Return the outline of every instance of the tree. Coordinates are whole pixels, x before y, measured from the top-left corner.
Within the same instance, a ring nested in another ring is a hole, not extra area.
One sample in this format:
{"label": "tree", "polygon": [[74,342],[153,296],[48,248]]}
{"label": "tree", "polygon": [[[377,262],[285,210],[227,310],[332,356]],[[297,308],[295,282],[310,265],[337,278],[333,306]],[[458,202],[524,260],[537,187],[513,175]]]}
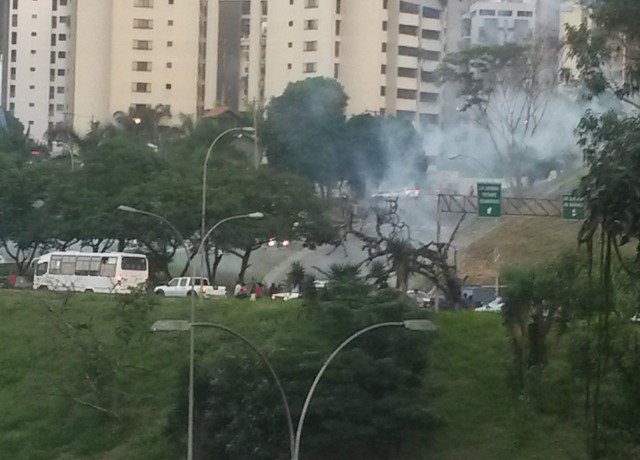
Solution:
{"label": "tree", "polygon": [[536,154],[532,149],[532,142],[545,115],[548,102],[558,84],[559,45],[551,40],[541,40],[532,45],[523,46],[514,44],[474,47],[446,56],[440,70],[443,80],[458,85],[463,104],[460,111],[470,110],[475,120],[487,133],[499,162],[504,165],[513,186],[520,190],[525,172],[526,162]]}
{"label": "tree", "polygon": [[341,179],[340,169],[342,153],[339,142],[344,127],[347,96],[338,82],[332,79],[317,77],[290,83],[282,95],[272,99],[266,110],[267,117],[261,139],[266,149],[269,164],[276,168],[282,168],[306,177],[314,183],[319,185],[324,195]]}

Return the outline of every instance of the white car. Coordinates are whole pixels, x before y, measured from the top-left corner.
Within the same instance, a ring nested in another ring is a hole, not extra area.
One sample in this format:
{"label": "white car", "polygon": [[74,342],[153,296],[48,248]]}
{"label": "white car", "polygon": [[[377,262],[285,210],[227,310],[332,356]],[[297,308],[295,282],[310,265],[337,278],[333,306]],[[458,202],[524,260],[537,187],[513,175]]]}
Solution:
{"label": "white car", "polygon": [[474,311],[479,312],[501,312],[504,305],[504,301],[501,297],[497,297],[486,305],[475,309]]}
{"label": "white car", "polygon": [[171,279],[166,285],[161,285],[154,288],[154,294],[171,297],[182,297],[201,294],[206,298],[223,298],[227,296],[226,286],[211,286],[207,278],[179,277]]}

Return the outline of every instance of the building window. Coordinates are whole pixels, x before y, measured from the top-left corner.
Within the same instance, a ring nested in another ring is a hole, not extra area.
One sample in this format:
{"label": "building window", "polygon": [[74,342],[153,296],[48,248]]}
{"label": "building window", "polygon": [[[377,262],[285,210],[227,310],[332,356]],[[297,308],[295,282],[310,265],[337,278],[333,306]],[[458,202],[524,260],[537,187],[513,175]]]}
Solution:
{"label": "building window", "polygon": [[416,57],[418,54],[418,47],[400,46],[398,48],[398,53],[399,55]]}
{"label": "building window", "polygon": [[56,93],[59,94],[64,94],[65,92],[65,88],[61,86],[60,86],[56,88]]}
{"label": "building window", "polygon": [[37,36],[37,32],[31,32],[31,36],[33,37]]}
{"label": "building window", "polygon": [[304,23],[304,29],[307,30],[317,30],[318,26],[318,20],[314,19],[312,20],[305,20]]}
{"label": "building window", "polygon": [[14,85],[10,85],[9,94],[10,97],[15,97],[16,90],[16,86]]}
{"label": "building window", "polygon": [[340,43],[342,42],[336,41],[334,44],[334,55],[336,58],[340,57]]}
{"label": "building window", "polygon": [[69,22],[69,17],[67,16],[61,16],[59,19],[60,24],[68,24]]}
{"label": "building window", "polygon": [[132,84],[132,90],[133,92],[142,93],[147,93],[151,92],[151,83],[135,82],[133,83]]}
{"label": "building window", "polygon": [[305,0],[305,8],[317,8],[318,6],[318,0]]}
{"label": "building window", "polygon": [[382,75],[386,74],[386,66],[387,65],[383,64],[381,66],[381,74],[384,74]]}
{"label": "building window", "polygon": [[36,70],[36,68],[35,67],[31,67],[30,70],[30,72],[35,72]]}
{"label": "building window", "polygon": [[533,17],[533,12],[531,11],[518,11],[517,14],[518,17]]}
{"label": "building window", "polygon": [[67,37],[66,34],[59,34],[58,36],[58,40],[61,41],[66,41]]}
{"label": "building window", "polygon": [[11,23],[12,27],[17,27],[18,23],[18,16],[17,14],[13,14]]}
{"label": "building window", "polygon": [[165,89],[170,90],[172,89],[172,84],[169,83],[165,85]]}
{"label": "building window", "polygon": [[401,24],[399,27],[399,33],[404,35],[417,36],[418,34],[418,26],[404,25]]}
{"label": "building window", "polygon": [[381,48],[381,50],[383,53],[387,51],[387,43],[382,43]]}
{"label": "building window", "polygon": [[147,72],[152,70],[152,63],[147,61],[134,61],[132,70],[137,71],[143,71]]}
{"label": "building window", "polygon": [[293,21],[289,21],[288,24],[289,27],[292,27],[293,25]]}
{"label": "building window", "polygon": [[427,83],[434,83],[438,82],[438,77],[436,73],[434,72],[430,72],[422,71],[421,74],[421,81]]}
{"label": "building window", "polygon": [[385,96],[386,94],[386,88],[385,86],[381,86],[380,89],[380,94],[381,96]]}
{"label": "building window", "polygon": [[166,64],[166,68],[171,69],[172,67],[172,62],[167,62]]}
{"label": "building window", "polygon": [[52,21],[51,19],[52,24],[52,28],[54,29],[57,28],[57,22],[58,24],[57,16],[52,16]]}
{"label": "building window", "polygon": [[57,75],[60,76],[64,76],[65,74],[65,69],[58,69],[57,71]]}
{"label": "building window", "polygon": [[440,32],[435,30],[422,29],[421,34],[423,39],[435,40],[439,40],[440,38]]}
{"label": "building window", "polygon": [[167,41],[167,47],[173,47],[173,41]]}
{"label": "building window", "polygon": [[51,51],[50,54],[50,62],[51,64],[55,64],[56,60],[56,53],[55,51]]}
{"label": "building window", "polygon": [[35,55],[36,54],[36,50],[32,50],[34,49],[30,50],[30,54]]}
{"label": "building window", "polygon": [[19,8],[18,7],[18,0],[13,0],[12,4],[12,8],[15,9]]}
{"label": "building window", "polygon": [[16,78],[16,68],[12,67],[11,69],[10,67],[10,78],[11,80],[15,80]]}
{"label": "building window", "polygon": [[55,96],[55,89],[52,85],[49,89],[49,99],[53,99]]}
{"label": "building window", "polygon": [[57,104],[56,107],[56,111],[61,112],[65,110],[64,104]]}
{"label": "building window", "polygon": [[174,0],[168,0],[168,4],[171,5],[175,4],[174,3]]}
{"label": "building window", "polygon": [[340,64],[336,63],[334,65],[334,79],[338,79],[339,75],[339,65]]}
{"label": "building window", "polygon": [[152,8],[153,6],[153,0],[135,0],[134,3],[134,7],[143,8]]}
{"label": "building window", "polygon": [[440,10],[433,8],[424,6],[422,9],[422,16],[426,18],[440,19],[440,14],[441,14]]}
{"label": "building window", "polygon": [[402,67],[398,67],[398,77],[416,78],[417,76],[417,69],[411,68]]}
{"label": "building window", "polygon": [[153,29],[153,21],[150,19],[142,19],[134,18],[133,21],[133,28],[136,29]]}
{"label": "building window", "polygon": [[496,10],[490,9],[480,9],[479,12],[479,16],[495,16],[496,12]]}
{"label": "building window", "polygon": [[415,99],[416,97],[416,90],[408,89],[403,89],[399,88],[397,91],[397,97],[400,99]]}
{"label": "building window", "polygon": [[29,88],[30,90],[34,90],[35,89],[35,85],[30,85]]}
{"label": "building window", "polygon": [[426,60],[433,61],[439,61],[440,59],[440,52],[436,51],[423,50],[422,53],[422,58]]}
{"label": "building window", "polygon": [[31,102],[27,105],[30,107],[35,107],[35,103]]}
{"label": "building window", "polygon": [[61,6],[67,6],[67,0],[59,0],[60,7]]}
{"label": "building window", "polygon": [[53,104],[49,104],[48,109],[48,113],[49,117],[53,117],[54,115],[54,106]]}
{"label": "building window", "polygon": [[67,58],[66,57],[66,52],[62,51],[59,51],[58,54],[58,58],[63,59]]}
{"label": "building window", "polygon": [[304,63],[303,66],[303,73],[312,73],[316,72],[317,68],[317,65],[314,61],[314,63]]}
{"label": "building window", "polygon": [[498,10],[498,16],[503,17],[511,17],[513,13],[513,11],[509,10]]}
{"label": "building window", "polygon": [[340,35],[341,27],[341,22],[340,20],[336,20],[335,23],[335,35]]}
{"label": "building window", "polygon": [[415,14],[419,14],[420,8],[420,6],[416,4],[404,1],[400,1],[400,12],[403,13]]}
{"label": "building window", "polygon": [[55,80],[55,69],[50,69],[50,82],[54,82]]}
{"label": "building window", "polygon": [[420,101],[423,102],[429,102],[436,103],[438,100],[438,95],[437,93],[425,92],[421,92],[420,95]]}
{"label": "building window", "polygon": [[317,51],[317,41],[305,41],[303,46],[303,50],[308,52],[311,51]]}
{"label": "building window", "polygon": [[382,24],[382,29],[383,31],[387,31],[388,23],[387,21],[383,21]]}
{"label": "building window", "polygon": [[292,42],[288,42],[288,48],[292,48],[293,47],[293,43]]}
{"label": "building window", "polygon": [[12,49],[10,53],[10,56],[11,62],[16,62],[17,58],[17,51],[14,49]]}
{"label": "building window", "polygon": [[138,50],[152,50],[152,41],[148,40],[133,40],[133,49]]}
{"label": "building window", "polygon": [[169,25],[167,26],[173,26],[174,24],[174,20],[168,20],[167,24]]}
{"label": "building window", "polygon": [[55,46],[57,42],[57,38],[56,34],[51,34],[51,46]]}
{"label": "building window", "polygon": [[292,69],[292,65],[293,64],[289,63],[287,65],[288,70],[291,70]]}

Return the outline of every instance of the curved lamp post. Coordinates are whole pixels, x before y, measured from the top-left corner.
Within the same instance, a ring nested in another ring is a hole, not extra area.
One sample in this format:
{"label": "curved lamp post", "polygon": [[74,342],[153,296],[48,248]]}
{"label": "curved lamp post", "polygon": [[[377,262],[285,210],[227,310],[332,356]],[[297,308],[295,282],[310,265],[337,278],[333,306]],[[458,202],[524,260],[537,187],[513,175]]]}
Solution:
{"label": "curved lamp post", "polygon": [[293,460],[299,460],[299,455],[302,431],[305,418],[309,405],[315,390],[320,380],[328,366],[338,353],[348,345],[348,344],[361,335],[373,330],[385,327],[402,327],[410,330],[421,331],[435,331],[436,327],[430,320],[408,320],[396,322],[388,322],[378,323],[364,328],[356,332],[342,342],[328,357],[317,374],[309,390],[298,421],[296,435],[294,442],[294,451]]}
{"label": "curved lamp post", "polygon": [[[272,366],[266,357],[254,344],[241,334],[230,328],[219,324],[206,322],[198,322],[190,323],[186,321],[178,320],[158,320],[152,326],[152,331],[156,332],[165,331],[183,331],[192,330],[197,327],[207,327],[221,330],[231,334],[242,340],[246,344],[259,356],[268,369],[280,393],[285,411],[288,426],[289,436],[289,442],[292,459],[294,454],[294,431],[290,408],[286,394],[281,382]],[[190,394],[193,387],[193,381],[190,382]],[[193,442],[193,438],[190,438],[189,442]],[[190,423],[192,423],[192,417],[190,417]]]}
{"label": "curved lamp post", "polygon": [[[189,370],[189,398],[188,445],[187,460],[193,460],[193,420],[194,398],[193,386],[194,378],[194,357],[195,339],[194,328],[190,328],[190,347]],[[259,219],[265,216],[259,212],[253,212],[253,213],[230,216],[219,221],[208,230],[202,239],[195,255],[200,253],[204,246],[204,241],[221,225],[229,221],[246,218]],[[172,228],[180,239],[188,257],[189,251],[185,241],[174,225],[164,217],[157,214],[146,211],[139,210],[130,206],[120,205],[117,209],[121,211],[145,215],[157,218]],[[190,322],[195,324],[195,296],[191,295]],[[196,266],[194,262],[192,265],[192,280],[195,280],[196,274]],[[203,280],[201,276],[201,291],[202,293]]]}
{"label": "curved lamp post", "polygon": [[[207,177],[207,167],[209,158],[218,142],[226,135],[235,132],[253,133],[255,132],[254,128],[248,127],[236,127],[224,131],[216,137],[209,147],[206,154],[203,167],[202,188],[201,211],[201,235],[205,235],[206,219],[206,199]],[[203,242],[206,238],[202,238]]]}

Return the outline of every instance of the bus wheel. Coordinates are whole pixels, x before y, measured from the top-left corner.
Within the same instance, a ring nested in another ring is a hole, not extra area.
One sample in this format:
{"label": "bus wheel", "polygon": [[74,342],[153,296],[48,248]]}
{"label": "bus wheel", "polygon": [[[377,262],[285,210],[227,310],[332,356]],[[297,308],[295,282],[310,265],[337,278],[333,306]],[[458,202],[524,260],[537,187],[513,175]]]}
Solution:
{"label": "bus wheel", "polygon": [[42,291],[47,291],[48,289],[48,287],[44,285],[40,285],[42,286],[39,286],[37,290]]}
{"label": "bus wheel", "polygon": [[165,294],[163,290],[159,290],[155,293],[160,296],[164,296]]}
{"label": "bus wheel", "polygon": [[92,293],[95,292],[91,289],[87,289],[83,292],[88,293]]}

